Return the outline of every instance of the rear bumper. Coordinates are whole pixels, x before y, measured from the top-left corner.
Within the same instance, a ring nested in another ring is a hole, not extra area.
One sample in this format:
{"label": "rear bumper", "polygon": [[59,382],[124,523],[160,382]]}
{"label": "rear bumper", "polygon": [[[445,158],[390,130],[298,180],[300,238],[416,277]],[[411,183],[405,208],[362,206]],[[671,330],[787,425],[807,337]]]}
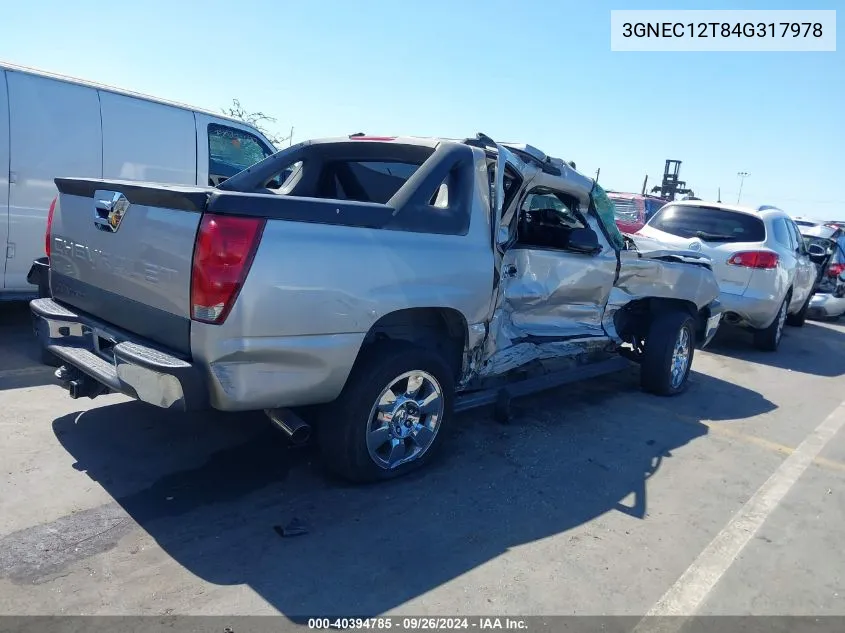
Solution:
{"label": "rear bumper", "polygon": [[39,298],[30,303],[36,335],[48,351],[55,355],[65,366],[55,373],[75,397],[79,395],[97,396],[97,390],[91,388],[91,381],[104,388],[162,408],[187,411],[208,408],[208,392],[202,372],[189,362],[155,348],[93,318],[78,314],[49,298]]}
{"label": "rear bumper", "polygon": [[808,309],[807,316],[811,318],[831,318],[840,316],[845,313],[845,297],[838,298],[831,294],[819,293],[815,293],[811,299]]}
{"label": "rear bumper", "polygon": [[759,329],[767,328],[774,320],[782,302],[773,301],[770,297],[756,297],[722,292],[719,297],[724,313],[729,316],[728,320]]}

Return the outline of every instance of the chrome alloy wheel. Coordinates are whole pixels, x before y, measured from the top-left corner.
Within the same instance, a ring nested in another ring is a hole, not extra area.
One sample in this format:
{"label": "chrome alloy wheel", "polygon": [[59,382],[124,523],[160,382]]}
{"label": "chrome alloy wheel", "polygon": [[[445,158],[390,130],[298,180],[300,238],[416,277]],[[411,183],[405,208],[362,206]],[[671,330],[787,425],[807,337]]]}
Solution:
{"label": "chrome alloy wheel", "polygon": [[686,376],[690,360],[691,353],[691,339],[688,328],[682,327],[679,333],[674,346],[671,361],[671,385],[673,389],[678,389],[682,384]]}
{"label": "chrome alloy wheel", "polygon": [[379,467],[386,470],[394,469],[403,464],[420,458],[431,446],[439,430],[443,415],[445,403],[442,387],[434,376],[427,372],[416,370],[404,373],[393,380],[380,394],[370,412],[367,428],[366,442],[370,456]]}

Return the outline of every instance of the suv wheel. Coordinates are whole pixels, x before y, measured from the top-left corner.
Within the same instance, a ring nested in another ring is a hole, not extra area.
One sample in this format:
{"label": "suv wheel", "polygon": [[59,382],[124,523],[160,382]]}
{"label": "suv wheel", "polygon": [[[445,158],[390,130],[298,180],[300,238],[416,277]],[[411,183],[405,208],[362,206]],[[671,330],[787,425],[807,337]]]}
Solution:
{"label": "suv wheel", "polygon": [[808,296],[802,307],[798,313],[791,315],[787,314],[786,320],[786,324],[795,327],[801,327],[805,324],[806,318],[810,303],[813,296],[813,291]]}
{"label": "suv wheel", "polygon": [[784,327],[787,319],[787,315],[791,294],[787,294],[779,309],[778,313],[771,325],[766,328],[754,332],[754,346],[763,351],[776,351],[781,340]]}
{"label": "suv wheel", "polygon": [[419,468],[435,456],[451,420],[454,397],[453,372],[439,355],[413,345],[401,342],[384,342],[364,351],[339,398],[323,411],[317,435],[326,466],[344,478],[357,482],[368,482],[393,478]]}
{"label": "suv wheel", "polygon": [[658,395],[667,396],[677,395],[686,388],[694,354],[695,344],[695,321],[688,313],[676,311],[659,314],[652,319],[645,342],[641,363],[641,385],[644,390]]}

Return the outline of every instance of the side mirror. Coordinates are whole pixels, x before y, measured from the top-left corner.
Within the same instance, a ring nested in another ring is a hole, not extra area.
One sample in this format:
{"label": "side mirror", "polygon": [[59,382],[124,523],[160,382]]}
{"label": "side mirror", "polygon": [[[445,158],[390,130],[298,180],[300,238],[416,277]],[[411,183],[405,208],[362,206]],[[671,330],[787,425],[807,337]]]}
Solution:
{"label": "side mirror", "polygon": [[571,230],[567,246],[568,250],[584,253],[592,254],[598,252],[601,248],[596,234],[591,228],[580,228]]}

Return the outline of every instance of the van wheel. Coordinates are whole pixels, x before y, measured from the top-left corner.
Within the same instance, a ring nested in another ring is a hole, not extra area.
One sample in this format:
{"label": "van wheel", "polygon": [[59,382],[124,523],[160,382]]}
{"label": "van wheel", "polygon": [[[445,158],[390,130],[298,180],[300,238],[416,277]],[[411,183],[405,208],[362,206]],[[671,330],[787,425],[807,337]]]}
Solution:
{"label": "van wheel", "polygon": [[672,396],[683,392],[686,388],[695,350],[695,321],[687,312],[673,311],[657,315],[650,324],[642,355],[640,375],[643,390],[660,396]]}
{"label": "van wheel", "polygon": [[780,307],[776,317],[770,326],[754,332],[754,344],[757,349],[764,351],[776,351],[782,338],[783,329],[787,319],[788,306],[792,295],[788,293]]}
{"label": "van wheel", "polygon": [[795,327],[802,327],[805,323],[806,317],[813,294],[811,291],[799,312],[792,315],[787,314],[786,320],[786,324]]}
{"label": "van wheel", "polygon": [[421,467],[435,457],[451,422],[454,399],[454,373],[439,355],[408,343],[391,341],[374,345],[357,361],[350,377],[339,398],[322,412],[317,437],[327,468],[349,480],[362,483],[395,478]]}

